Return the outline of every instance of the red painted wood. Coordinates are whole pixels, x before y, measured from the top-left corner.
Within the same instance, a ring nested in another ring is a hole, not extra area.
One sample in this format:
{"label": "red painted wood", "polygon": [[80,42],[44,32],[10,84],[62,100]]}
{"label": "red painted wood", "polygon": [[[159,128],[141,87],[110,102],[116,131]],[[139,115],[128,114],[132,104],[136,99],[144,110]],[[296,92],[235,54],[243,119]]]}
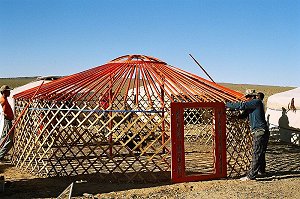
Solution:
{"label": "red painted wood", "polygon": [[[225,107],[224,103],[220,102],[197,102],[185,103],[175,102],[171,104],[171,131],[172,153],[172,163],[171,176],[172,182],[176,183],[181,182],[196,181],[216,179],[223,178],[227,176],[226,149],[226,122]],[[183,114],[184,108],[214,108],[215,125],[215,129],[214,136],[215,134],[214,145],[215,147],[213,152],[215,159],[215,164],[214,166],[215,172],[211,174],[196,175],[192,176],[191,175],[187,176],[185,174],[185,164],[184,141],[184,119]]]}

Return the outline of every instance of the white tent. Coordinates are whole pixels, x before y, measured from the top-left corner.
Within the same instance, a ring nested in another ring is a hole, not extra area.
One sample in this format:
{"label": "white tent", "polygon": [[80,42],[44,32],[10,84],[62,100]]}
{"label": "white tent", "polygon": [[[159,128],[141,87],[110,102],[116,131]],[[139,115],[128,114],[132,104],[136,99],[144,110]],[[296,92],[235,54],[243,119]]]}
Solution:
{"label": "white tent", "polygon": [[276,129],[279,131],[280,139],[284,141],[291,142],[295,144],[300,144],[300,88],[296,88],[291,90],[280,93],[275,94],[269,97],[267,101],[266,117],[270,125],[270,129]]}
{"label": "white tent", "polygon": [[1,139],[4,125],[4,115],[3,110],[1,104],[0,106],[0,137]]}
{"label": "white tent", "polygon": [[19,87],[14,88],[11,92],[10,97],[8,97],[8,102],[9,102],[11,106],[13,111],[15,111],[14,101],[13,96],[19,93],[32,88],[40,86],[42,83],[43,81],[44,83],[44,84],[59,78],[59,76],[46,76],[42,77],[39,77],[35,80]]}

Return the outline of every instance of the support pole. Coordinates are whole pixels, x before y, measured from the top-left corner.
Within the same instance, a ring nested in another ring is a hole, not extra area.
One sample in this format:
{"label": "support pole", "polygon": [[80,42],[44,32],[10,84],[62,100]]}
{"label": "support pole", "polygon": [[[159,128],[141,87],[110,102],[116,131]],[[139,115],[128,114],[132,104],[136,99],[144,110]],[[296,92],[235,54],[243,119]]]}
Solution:
{"label": "support pole", "polygon": [[[109,125],[110,134],[109,137],[109,153],[111,158],[112,158],[113,152],[113,145],[112,147],[113,143],[112,132],[112,127],[113,125],[112,120],[110,120]],[[109,108],[110,106],[112,110],[112,102],[113,104],[112,99],[113,94],[112,91],[112,78],[110,75],[110,80],[109,84],[110,88],[109,93]],[[112,116],[112,112],[109,112],[109,118],[112,118],[113,114]]]}
{"label": "support pole", "polygon": [[210,79],[211,81],[215,83],[215,82],[211,77],[206,71],[194,57],[190,54],[189,54],[191,57],[202,70]]}
{"label": "support pole", "polygon": [[[162,126],[162,144],[165,145],[165,122],[164,113],[165,105],[163,102],[162,106],[161,111],[162,109],[162,119],[163,117]],[[164,86],[164,83],[163,84],[161,87],[161,97],[164,102],[164,88],[163,90]],[[164,145],[163,150],[163,154],[164,154],[166,150],[165,151],[166,147]],[[163,78],[163,83],[164,81],[164,80]]]}

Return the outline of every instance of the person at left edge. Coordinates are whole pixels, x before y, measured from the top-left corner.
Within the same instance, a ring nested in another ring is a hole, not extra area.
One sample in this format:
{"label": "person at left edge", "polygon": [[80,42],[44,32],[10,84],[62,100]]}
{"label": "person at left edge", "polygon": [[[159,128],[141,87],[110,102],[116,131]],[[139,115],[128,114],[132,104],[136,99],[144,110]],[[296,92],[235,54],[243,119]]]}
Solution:
{"label": "person at left edge", "polygon": [[7,98],[10,96],[10,90],[13,90],[7,85],[3,85],[0,89],[1,95],[2,95],[0,98],[0,103],[2,107],[4,114],[4,122],[3,131],[0,139],[0,143],[2,143],[2,145],[0,149],[0,160],[2,160],[9,151],[11,148],[13,144],[13,130],[10,134],[4,142],[4,140],[7,135],[12,127],[12,121],[14,120],[14,116],[13,111],[9,103]]}

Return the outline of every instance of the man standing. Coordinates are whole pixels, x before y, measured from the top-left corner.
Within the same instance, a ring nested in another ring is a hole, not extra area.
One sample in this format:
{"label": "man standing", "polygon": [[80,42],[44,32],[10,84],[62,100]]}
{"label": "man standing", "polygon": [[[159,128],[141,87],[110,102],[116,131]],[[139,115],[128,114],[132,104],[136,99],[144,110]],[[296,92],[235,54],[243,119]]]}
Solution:
{"label": "man standing", "polygon": [[3,160],[4,157],[11,148],[12,147],[13,137],[13,132],[11,132],[9,136],[4,140],[7,135],[9,132],[12,126],[12,120],[14,119],[14,115],[11,107],[7,99],[10,95],[10,90],[12,90],[8,87],[10,86],[4,85],[0,88],[0,91],[2,95],[0,98],[0,103],[2,107],[4,114],[4,124],[3,131],[2,135],[0,139],[1,146],[0,151],[0,160]]}
{"label": "man standing", "polygon": [[270,134],[265,117],[264,106],[260,99],[256,99],[256,95],[255,90],[247,89],[245,96],[247,100],[246,102],[229,103],[231,102],[226,103],[226,107],[233,110],[244,110],[248,115],[250,121],[250,125],[253,136],[253,147],[252,162],[251,167],[248,173],[245,177],[241,178],[242,181],[251,180],[255,179],[258,173],[265,174],[266,161],[265,160],[265,155]]}
{"label": "man standing", "polygon": [[262,102],[264,99],[264,93],[260,92],[258,92],[257,94],[258,100],[259,98]]}

